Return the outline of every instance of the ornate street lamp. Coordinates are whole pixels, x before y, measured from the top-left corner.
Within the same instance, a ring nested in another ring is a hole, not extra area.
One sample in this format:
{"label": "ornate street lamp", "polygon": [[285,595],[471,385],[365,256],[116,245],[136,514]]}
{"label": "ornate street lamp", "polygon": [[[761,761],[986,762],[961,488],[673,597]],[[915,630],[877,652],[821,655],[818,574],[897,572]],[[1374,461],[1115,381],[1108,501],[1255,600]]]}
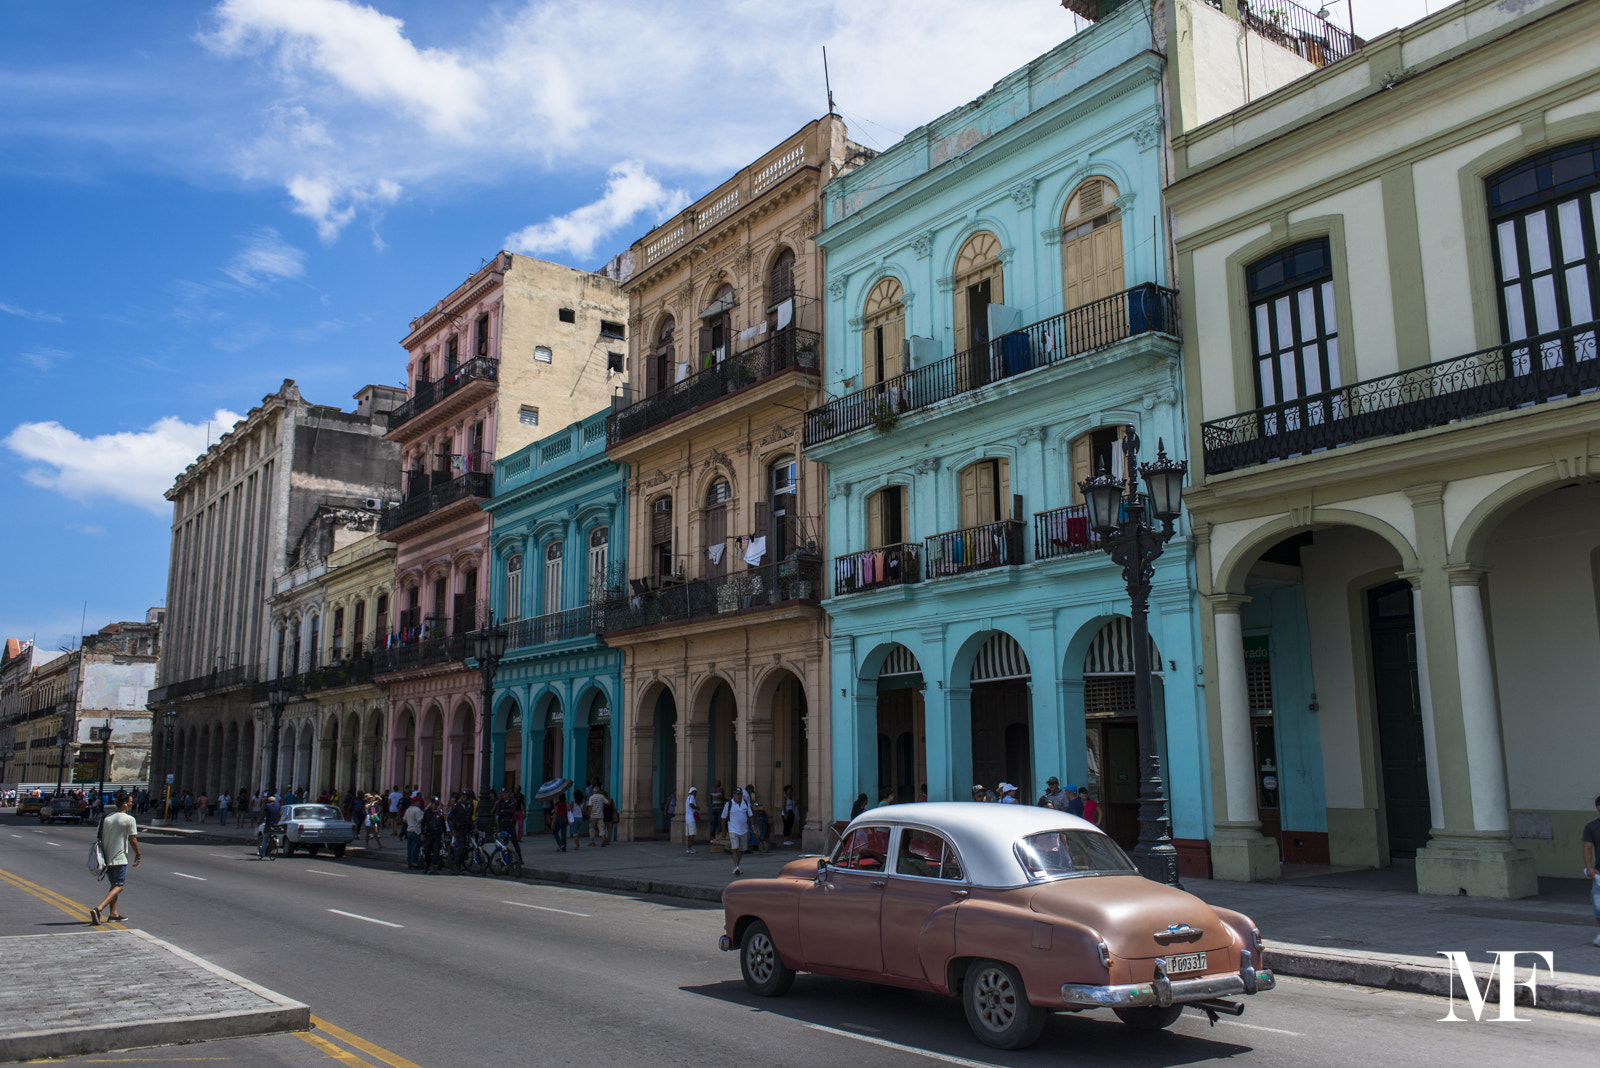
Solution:
{"label": "ornate street lamp", "polygon": [[55,796],[60,797],[63,787],[63,780],[67,751],[72,741],[72,734],[63,726],[58,733],[56,740],[56,744],[61,753],[58,762],[58,778],[55,791]]}
{"label": "ornate street lamp", "polygon": [[[1155,563],[1175,533],[1174,524],[1181,512],[1181,497],[1187,463],[1168,459],[1159,439],[1157,460],[1138,467],[1148,490],[1142,498],[1120,478],[1105,473],[1103,463],[1099,474],[1079,484],[1086,500],[1090,524],[1101,540],[1101,546],[1122,568],[1131,603],[1135,696],[1141,762],[1139,836],[1132,858],[1142,874],[1150,879],[1178,887],[1177,855],[1170,836],[1170,822],[1158,754],[1152,696],[1148,604]],[[1131,466],[1137,461],[1138,438],[1131,424],[1126,431],[1124,446]]]}
{"label": "ornate street lamp", "polygon": [[481,717],[480,769],[478,800],[478,824],[486,832],[493,832],[493,820],[490,814],[492,793],[489,728],[494,691],[494,677],[499,660],[504,656],[508,642],[508,632],[506,626],[494,623],[491,613],[487,626],[471,635],[472,651],[481,674],[483,699]]}
{"label": "ornate street lamp", "polygon": [[167,781],[166,786],[165,809],[163,817],[164,824],[170,825],[170,805],[173,782],[175,778],[172,763],[174,745],[175,725],[178,714],[175,704],[168,704],[162,713],[166,729],[166,740],[163,766]]}
{"label": "ornate street lamp", "polygon": [[268,699],[272,717],[271,730],[271,752],[266,792],[269,797],[277,794],[277,780],[279,763],[281,718],[285,707],[294,696],[293,691],[281,685],[275,685],[269,691]]}
{"label": "ornate street lamp", "polygon": [[109,747],[109,741],[113,733],[113,728],[108,718],[102,726],[93,729],[96,737],[102,744],[102,754],[100,765],[99,785],[96,797],[97,803],[103,804],[103,798]]}

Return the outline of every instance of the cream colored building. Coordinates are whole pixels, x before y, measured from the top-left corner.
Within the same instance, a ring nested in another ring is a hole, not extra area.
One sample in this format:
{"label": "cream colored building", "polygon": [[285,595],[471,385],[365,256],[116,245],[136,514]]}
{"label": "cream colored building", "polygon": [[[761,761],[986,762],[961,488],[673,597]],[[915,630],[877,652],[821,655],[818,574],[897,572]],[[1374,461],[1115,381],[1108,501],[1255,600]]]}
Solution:
{"label": "cream colored building", "polygon": [[1574,876],[1582,863],[1578,836],[1600,788],[1592,696],[1600,687],[1600,395],[1595,302],[1600,291],[1600,73],[1600,3],[1590,0],[1466,1],[1375,40],[1351,56],[1174,137],[1170,199],[1182,284],[1192,510],[1198,543],[1215,874],[1236,880],[1276,876],[1282,857],[1361,867],[1413,863],[1421,892],[1519,897],[1536,893],[1536,875]]}
{"label": "cream colored building", "polygon": [[709,820],[714,788],[753,785],[777,832],[783,786],[792,785],[803,823],[795,829],[808,848],[823,847],[831,808],[826,764],[828,671],[821,583],[824,477],[801,454],[802,413],[819,401],[823,368],[821,322],[822,255],[810,239],[819,226],[822,185],[872,154],[849,141],[843,121],[832,115],[815,120],[631,247],[623,282],[630,308],[629,376],[636,392],[617,401],[609,425],[610,457],[629,466],[627,556],[631,581],[626,601],[608,615],[605,641],[625,650],[622,819],[635,838],[668,831],[662,804],[675,796],[674,838],[682,833],[683,797],[697,784],[703,814]]}

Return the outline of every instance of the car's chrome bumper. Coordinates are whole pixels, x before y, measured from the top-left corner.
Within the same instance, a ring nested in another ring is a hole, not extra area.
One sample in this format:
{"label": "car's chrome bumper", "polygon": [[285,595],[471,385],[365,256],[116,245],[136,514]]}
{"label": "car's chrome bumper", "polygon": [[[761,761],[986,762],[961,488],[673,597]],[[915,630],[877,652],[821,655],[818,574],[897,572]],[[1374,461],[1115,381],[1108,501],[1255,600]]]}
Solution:
{"label": "car's chrome bumper", "polygon": [[1163,967],[1158,966],[1156,976],[1150,983],[1110,985],[1063,984],[1060,997],[1069,1005],[1083,1007],[1121,1007],[1168,1006],[1244,994],[1251,994],[1274,989],[1275,977],[1269,969],[1256,969],[1245,963],[1237,973],[1207,975],[1191,979],[1172,980],[1166,977]]}

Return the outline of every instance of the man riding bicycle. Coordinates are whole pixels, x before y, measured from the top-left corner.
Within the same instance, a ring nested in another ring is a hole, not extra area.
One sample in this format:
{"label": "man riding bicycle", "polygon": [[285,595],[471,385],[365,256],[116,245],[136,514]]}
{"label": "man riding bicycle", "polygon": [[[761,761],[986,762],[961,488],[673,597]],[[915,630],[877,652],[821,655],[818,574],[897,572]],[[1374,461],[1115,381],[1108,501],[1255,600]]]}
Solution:
{"label": "man riding bicycle", "polygon": [[262,809],[262,821],[258,829],[258,859],[264,859],[267,851],[268,836],[281,827],[281,807],[275,794],[267,798]]}

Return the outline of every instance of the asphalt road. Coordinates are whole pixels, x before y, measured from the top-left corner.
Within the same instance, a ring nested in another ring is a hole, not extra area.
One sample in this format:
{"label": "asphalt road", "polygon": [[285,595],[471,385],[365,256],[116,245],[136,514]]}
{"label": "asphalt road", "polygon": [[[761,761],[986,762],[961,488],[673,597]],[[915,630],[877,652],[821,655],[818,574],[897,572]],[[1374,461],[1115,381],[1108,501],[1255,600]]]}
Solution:
{"label": "asphalt road", "polygon": [[[641,1068],[847,1064],[915,1068],[933,1065],[1189,1065],[1215,1061],[1246,1065],[1592,1065],[1600,1061],[1600,1019],[1528,1010],[1529,1022],[1439,1023],[1446,1005],[1438,998],[1286,979],[1275,992],[1252,1000],[1243,1019],[1208,1023],[1189,1012],[1166,1033],[1140,1034],[1125,1028],[1108,1012],[1054,1016],[1034,1049],[1009,1054],[983,1047],[970,1036],[958,1003],[938,996],[802,975],[788,997],[763,1001],[744,992],[735,955],[716,950],[721,910],[680,903],[482,878],[432,877],[302,855],[263,863],[243,848],[145,838],[143,864],[132,871],[121,905],[131,924],[312,1007],[314,1017],[337,1028],[318,1030],[314,1040],[284,1035],[97,1056],[53,1063],[304,1065],[336,1063],[446,1068],[483,1064]],[[89,906],[104,892],[81,865],[93,828],[54,826],[0,815],[0,868]],[[22,891],[0,882],[0,935],[60,931],[66,915]]]}

